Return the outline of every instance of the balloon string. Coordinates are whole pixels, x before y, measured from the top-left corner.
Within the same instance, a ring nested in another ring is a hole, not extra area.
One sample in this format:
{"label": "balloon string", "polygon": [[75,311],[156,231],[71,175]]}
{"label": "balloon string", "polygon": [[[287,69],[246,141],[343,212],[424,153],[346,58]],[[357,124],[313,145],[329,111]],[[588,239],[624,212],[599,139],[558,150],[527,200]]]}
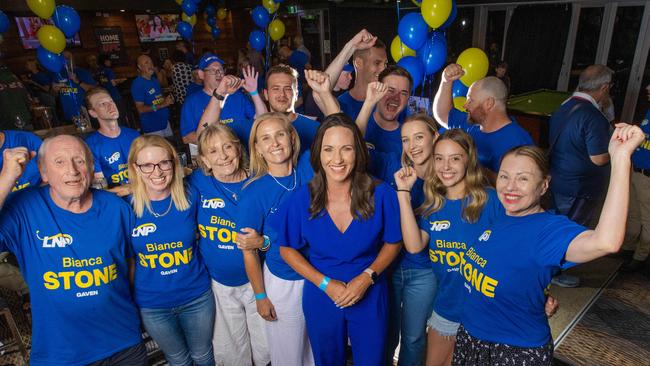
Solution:
{"label": "balloon string", "polygon": [[[397,23],[399,27],[400,15],[400,4],[401,0],[396,0],[396,5]],[[401,37],[399,37],[400,47],[400,55],[399,53],[400,58],[404,56],[404,51],[403,53],[404,46],[402,42]]]}

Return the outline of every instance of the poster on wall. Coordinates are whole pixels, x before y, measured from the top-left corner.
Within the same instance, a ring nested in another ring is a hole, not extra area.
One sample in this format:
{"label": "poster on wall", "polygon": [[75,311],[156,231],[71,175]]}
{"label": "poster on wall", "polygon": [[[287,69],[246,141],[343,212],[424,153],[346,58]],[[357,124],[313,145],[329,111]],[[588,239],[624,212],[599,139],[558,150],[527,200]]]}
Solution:
{"label": "poster on wall", "polygon": [[125,51],[123,35],[120,27],[95,27],[95,33],[99,49],[99,53],[108,55],[113,65],[123,65],[128,63],[128,59]]}

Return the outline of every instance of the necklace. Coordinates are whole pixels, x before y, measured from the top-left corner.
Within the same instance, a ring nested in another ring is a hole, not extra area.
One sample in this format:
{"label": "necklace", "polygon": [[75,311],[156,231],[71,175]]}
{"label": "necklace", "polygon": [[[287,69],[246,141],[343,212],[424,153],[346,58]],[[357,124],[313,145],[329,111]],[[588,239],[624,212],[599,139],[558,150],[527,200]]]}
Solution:
{"label": "necklace", "polygon": [[295,189],[297,184],[297,176],[295,170],[296,169],[292,169],[292,173],[294,178],[293,186],[290,188],[289,188],[285,186],[276,179],[273,175],[269,174],[277,184],[283,188],[287,191],[291,191]]}
{"label": "necklace", "polygon": [[230,193],[233,200],[236,201],[238,200],[238,197],[236,193],[226,187],[224,183],[219,182],[219,186]]}
{"label": "necklace", "polygon": [[170,202],[168,207],[166,211],[164,213],[160,214],[157,213],[152,210],[154,209],[149,209],[149,211],[154,217],[158,218],[162,217],[166,215],[170,212],[172,205],[173,201],[170,197]]}

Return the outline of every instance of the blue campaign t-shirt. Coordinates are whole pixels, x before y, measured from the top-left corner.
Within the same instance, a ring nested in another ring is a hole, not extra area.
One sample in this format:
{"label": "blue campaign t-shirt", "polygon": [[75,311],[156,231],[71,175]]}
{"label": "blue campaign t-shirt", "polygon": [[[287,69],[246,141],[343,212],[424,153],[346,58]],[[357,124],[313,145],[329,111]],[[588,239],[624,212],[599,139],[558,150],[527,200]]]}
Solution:
{"label": "blue campaign t-shirt", "polygon": [[97,131],[90,134],[85,140],[89,147],[93,155],[95,172],[102,172],[110,187],[128,183],[128,156],[132,142],[140,135],[137,131],[126,127],[120,127],[120,135],[114,138],[106,136]]}
{"label": "blue campaign t-shirt", "polygon": [[68,79],[64,75],[56,80],[57,83],[66,84],[58,90],[59,98],[62,107],[65,121],[71,121],[73,116],[78,116],[80,113],[80,107],[84,105],[85,96],[86,94],[83,88],[78,84],[73,81]]}
{"label": "blue campaign t-shirt", "polygon": [[[254,105],[250,98],[240,90],[228,96],[226,100],[220,115],[220,122],[230,127],[236,134],[242,143],[247,147],[250,133],[255,114],[255,110]],[[186,97],[181,112],[181,121],[180,130],[183,137],[197,130],[200,119],[212,96],[204,92],[198,92]]]}
{"label": "blue campaign t-shirt", "polygon": [[106,67],[100,67],[97,71],[95,75],[100,85],[108,91],[113,100],[117,102],[122,99],[121,95],[117,87],[113,85],[112,81],[115,80],[115,74],[110,68]]}
{"label": "blue campaign t-shirt", "polygon": [[200,202],[198,213],[199,247],[202,258],[211,277],[216,281],[224,285],[234,287],[243,285],[249,282],[245,269],[242,251],[236,246],[235,239],[238,231],[236,223],[236,215],[240,206],[239,201],[242,197],[241,189],[246,180],[234,183],[225,183],[219,181],[211,175],[207,176],[201,171],[195,171],[189,178],[189,182],[199,192]]}
{"label": "blue campaign t-shirt", "polygon": [[401,135],[399,126],[394,130],[388,131],[380,127],[377,123],[374,116],[374,112],[370,116],[364,138],[366,142],[371,144],[377,151],[384,152],[401,154],[402,150],[402,146]]}
{"label": "blue campaign t-shirt", "polygon": [[609,122],[603,114],[587,100],[580,98],[573,97],[563,104],[551,117],[549,121],[549,142],[556,141],[550,153],[551,171],[552,178],[550,186],[552,192],[577,197],[593,197],[598,195],[604,187],[606,177],[609,170],[608,165],[598,166],[591,161],[590,156],[600,155],[608,152],[609,138]]}
{"label": "blue campaign t-shirt", "polygon": [[145,208],[142,217],[136,217],[135,225],[132,231],[132,243],[136,261],[134,284],[134,292],[136,303],[142,308],[169,308],[183,305],[195,299],[208,290],[210,286],[208,274],[198,255],[196,239],[197,227],[197,211],[200,204],[198,192],[193,189],[188,189],[189,208],[184,211],[178,211],[173,203],[171,196],[159,201],[151,201],[152,210],[156,215]]}
{"label": "blue campaign t-shirt", "polygon": [[38,71],[40,72],[31,75],[30,79],[36,83],[42,86],[49,86],[54,82],[54,78],[52,74],[44,71]]}
{"label": "blue campaign t-shirt", "polygon": [[337,98],[342,112],[344,113],[354,121],[357,117],[363,105],[364,101],[359,101],[355,99],[350,95],[349,91],[342,94]]}
{"label": "blue campaign t-shirt", "polygon": [[640,127],[645,134],[646,138],[643,142],[635,151],[632,156],[632,161],[635,168],[640,169],[650,169],[650,140],[649,142],[650,134],[650,108],[646,113],[645,117],[640,124]]}
{"label": "blue campaign t-shirt", "polygon": [[468,114],[452,108],[448,118],[448,125],[449,129],[458,128],[467,132],[474,140],[477,150],[479,163],[484,167],[494,172],[498,172],[500,165],[501,159],[506,152],[511,149],[518,146],[534,145],[533,141],[529,133],[518,124],[515,119],[511,117],[511,122],[496,131],[487,133],[482,132],[479,124],[470,124],[468,121]]}
{"label": "blue campaign t-shirt", "polygon": [[32,347],[30,364],[35,366],[68,365],[84,365],[104,358],[141,342],[140,320],[138,312],[130,294],[127,262],[134,216],[128,204],[110,192],[92,190],[92,206],[84,213],[72,213],[57,206],[51,199],[49,186],[36,188],[29,188],[12,196],[0,213],[0,250],[9,250],[16,254],[21,270],[30,290],[33,321],[32,326]]}
{"label": "blue campaign t-shirt", "polygon": [[296,114],[296,119],[292,123],[297,132],[300,139],[301,147],[301,153],[307,150],[310,150],[314,139],[320,125],[321,124],[317,121],[309,118],[301,114]]}
{"label": "blue campaign t-shirt", "polygon": [[[0,171],[2,170],[3,164],[3,155],[2,153],[5,149],[19,147],[24,147],[29,150],[37,153],[41,145],[42,141],[34,134],[30,132],[8,130],[4,130],[5,141],[0,148]],[[41,178],[37,163],[38,156],[34,156],[27,164],[23,173],[12,189],[12,193],[28,187],[37,186],[41,184]]]}
{"label": "blue campaign t-shirt", "polygon": [[[140,102],[149,107],[153,105],[160,106],[164,102],[164,98],[162,92],[160,84],[156,78],[146,79],[141,76],[139,76],[133,80],[131,87],[132,96],[135,102]],[[142,131],[146,133],[164,130],[167,126],[169,118],[169,109],[166,107],[162,107],[154,111],[146,112],[140,114],[140,119]]]}
{"label": "blue campaign t-shirt", "polygon": [[199,84],[192,82],[186,86],[186,94],[184,95],[188,96],[196,92],[203,90],[203,84]]}
{"label": "blue campaign t-shirt", "polygon": [[277,211],[290,196],[293,191],[303,185],[307,184],[308,180],[301,173],[302,169],[296,169],[290,175],[283,177],[275,177],[267,174],[247,185],[242,191],[242,197],[236,220],[238,230],[248,227],[255,230],[262,235],[266,235],[270,241],[270,246],[265,258],[268,268],[275,276],[287,280],[298,280],[302,279],[280,256],[278,244],[277,217]]}
{"label": "blue campaign t-shirt", "polygon": [[418,218],[419,227],[429,235],[428,254],[438,282],[437,293],[434,303],[434,311],[449,321],[460,322],[464,292],[463,279],[459,274],[460,259],[470,243],[475,239],[500,216],[505,214],[494,189],[487,189],[488,198],[478,220],[473,223],[466,221],[462,216],[463,205],[467,199],[445,200],[441,209],[427,216]]}
{"label": "blue campaign t-shirt", "polygon": [[545,310],[546,298],[544,292],[557,270],[572,265],[564,259],[569,245],[574,238],[587,229],[571,221],[565,216],[542,212],[520,217],[516,217],[503,215],[477,237],[468,243],[468,249],[460,263],[460,272],[464,279],[465,299],[461,321],[467,331],[480,340],[526,348],[541,347],[551,341],[551,334]]}
{"label": "blue campaign t-shirt", "polygon": [[309,186],[302,186],[291,198],[283,209],[278,226],[278,242],[281,246],[285,246],[300,250],[309,249],[309,262],[320,272],[333,279],[348,282],[360,274],[373,263],[385,243],[398,243],[402,240],[399,208],[396,194],[387,184],[382,182],[376,185],[373,196],[374,202],[374,213],[367,219],[353,219],[349,226],[341,233],[326,210],[312,219],[309,212],[310,200]]}

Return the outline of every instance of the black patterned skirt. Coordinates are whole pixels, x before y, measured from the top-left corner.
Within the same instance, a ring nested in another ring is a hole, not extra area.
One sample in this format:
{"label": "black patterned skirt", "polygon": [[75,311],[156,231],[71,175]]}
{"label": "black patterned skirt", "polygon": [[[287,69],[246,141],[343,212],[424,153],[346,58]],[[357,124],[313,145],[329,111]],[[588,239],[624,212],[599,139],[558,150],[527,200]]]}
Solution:
{"label": "black patterned skirt", "polygon": [[502,344],[482,341],[470,335],[461,324],[458,331],[452,363],[453,366],[549,366],[553,365],[553,345],[551,341],[543,347],[531,348],[523,348]]}

